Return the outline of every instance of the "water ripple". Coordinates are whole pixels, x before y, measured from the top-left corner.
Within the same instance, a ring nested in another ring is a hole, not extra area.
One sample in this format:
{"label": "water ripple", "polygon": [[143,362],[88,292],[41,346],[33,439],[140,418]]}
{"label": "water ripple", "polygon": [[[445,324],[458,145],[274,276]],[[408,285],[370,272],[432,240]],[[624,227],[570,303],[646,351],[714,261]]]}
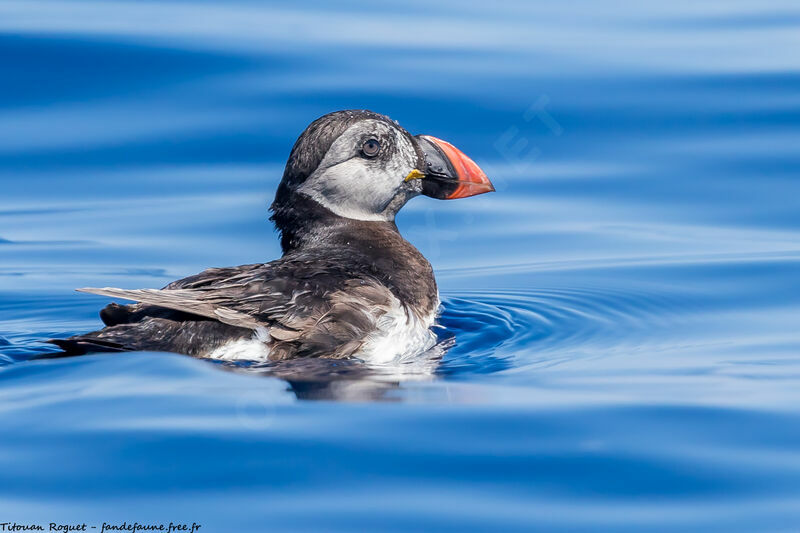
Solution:
{"label": "water ripple", "polygon": [[445,298],[440,324],[445,328],[442,337],[453,336],[456,342],[442,362],[439,372],[446,375],[466,373],[487,373],[533,365],[552,365],[588,350],[618,350],[653,337],[654,330],[661,330],[680,320],[686,303],[659,292],[585,288],[475,291],[464,292]]}

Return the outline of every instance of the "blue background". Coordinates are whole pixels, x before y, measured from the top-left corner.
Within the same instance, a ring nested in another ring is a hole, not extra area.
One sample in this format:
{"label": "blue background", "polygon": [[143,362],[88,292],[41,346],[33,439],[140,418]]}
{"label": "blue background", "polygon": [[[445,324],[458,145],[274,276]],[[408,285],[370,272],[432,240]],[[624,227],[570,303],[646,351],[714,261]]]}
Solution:
{"label": "blue background", "polygon": [[[800,528],[800,11],[796,1],[544,2],[278,3],[189,1],[1,0],[0,5],[0,522],[198,521],[202,533],[271,530],[406,530],[786,531]],[[294,138],[317,116],[341,108],[367,108],[390,115],[410,131],[448,139],[478,162],[497,186],[497,193],[453,202],[415,198],[397,219],[401,232],[434,263],[444,303],[441,337],[455,343],[441,361],[398,375],[363,376],[346,364],[339,379],[326,378],[329,368],[308,368],[316,382],[296,383],[268,376],[269,369],[231,372],[211,363],[177,355],[140,353],[38,361],[42,340],[97,329],[104,298],[72,292],[79,286],[157,287],[205,268],[272,260],[280,250],[266,213]]]}

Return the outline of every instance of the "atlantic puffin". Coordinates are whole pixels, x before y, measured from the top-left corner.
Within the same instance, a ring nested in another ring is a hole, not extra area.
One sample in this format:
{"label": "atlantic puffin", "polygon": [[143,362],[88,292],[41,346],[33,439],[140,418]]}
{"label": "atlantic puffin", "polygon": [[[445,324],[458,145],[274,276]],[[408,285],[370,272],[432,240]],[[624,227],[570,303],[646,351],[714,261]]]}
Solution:
{"label": "atlantic puffin", "polygon": [[279,235],[283,256],[272,262],[206,270],[158,289],[81,288],[76,290],[136,302],[128,305],[112,303],[100,311],[104,329],[68,338],[48,340],[69,356],[102,351],[165,351],[221,360],[278,361],[304,357],[341,359],[352,358],[379,363],[412,356],[430,348],[437,340],[431,329],[440,303],[432,266],[420,252],[401,236],[394,220],[397,213],[410,199],[420,194],[439,199],[459,199],[495,190],[480,167],[450,143],[428,135],[413,136],[389,117],[368,110],[345,110],[327,114],[313,121],[295,141],[270,210]]}

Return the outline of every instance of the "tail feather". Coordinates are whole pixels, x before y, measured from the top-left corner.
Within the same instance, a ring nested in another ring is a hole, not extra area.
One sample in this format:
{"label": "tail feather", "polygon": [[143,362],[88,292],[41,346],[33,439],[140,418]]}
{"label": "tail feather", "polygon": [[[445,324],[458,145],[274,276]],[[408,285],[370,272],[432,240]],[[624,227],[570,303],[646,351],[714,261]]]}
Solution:
{"label": "tail feather", "polygon": [[118,343],[87,337],[77,336],[65,339],[50,339],[44,342],[56,345],[64,352],[63,355],[81,355],[92,352],[120,352],[127,351],[124,346]]}
{"label": "tail feather", "polygon": [[145,317],[141,322],[111,326],[100,330],[63,339],[51,339],[45,342],[56,345],[64,351],[63,355],[82,355],[87,353],[102,352],[153,351],[181,353],[189,355],[202,355],[233,339],[250,339],[253,334],[251,329],[231,326],[217,321],[199,320],[179,321],[155,317]]}

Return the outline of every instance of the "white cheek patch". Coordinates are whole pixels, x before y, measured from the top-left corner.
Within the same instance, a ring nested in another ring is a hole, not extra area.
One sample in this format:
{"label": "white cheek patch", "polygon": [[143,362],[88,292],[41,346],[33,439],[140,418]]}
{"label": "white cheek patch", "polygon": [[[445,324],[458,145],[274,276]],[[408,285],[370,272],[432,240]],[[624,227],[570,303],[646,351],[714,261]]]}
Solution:
{"label": "white cheek patch", "polygon": [[403,181],[397,181],[397,175],[383,170],[377,171],[367,167],[366,161],[359,157],[355,157],[331,167],[319,174],[315,173],[297,190],[310,197],[339,216],[359,220],[384,221],[389,219],[382,211],[392,198]]}
{"label": "white cheek patch", "polygon": [[[393,219],[395,213],[385,213],[386,208],[397,194],[405,177],[416,165],[416,154],[410,141],[397,130],[384,123],[375,121],[364,121],[350,127],[332,144],[319,166],[297,190],[311,198],[337,215],[351,219],[369,221],[387,221]],[[395,151],[390,161],[372,160],[366,159],[356,152],[356,146],[366,133],[392,134]]]}

